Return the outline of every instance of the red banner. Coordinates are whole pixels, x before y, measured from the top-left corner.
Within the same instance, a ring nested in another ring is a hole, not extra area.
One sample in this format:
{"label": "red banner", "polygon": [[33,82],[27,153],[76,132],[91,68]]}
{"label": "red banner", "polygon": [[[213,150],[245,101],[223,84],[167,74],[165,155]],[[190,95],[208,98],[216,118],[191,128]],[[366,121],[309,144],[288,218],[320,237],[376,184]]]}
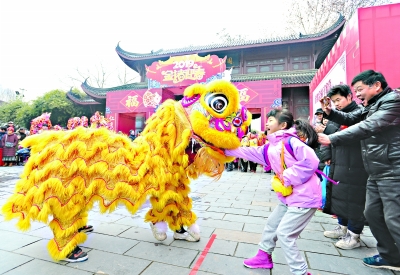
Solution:
{"label": "red banner", "polygon": [[151,66],[146,66],[146,75],[148,79],[160,83],[160,87],[183,86],[187,86],[196,83],[201,83],[208,82],[208,79],[218,74],[222,74],[226,69],[226,57],[220,58],[215,55],[208,55],[204,57],[201,57],[196,54],[191,55],[177,56],[171,57],[166,61],[161,61],[153,62]]}

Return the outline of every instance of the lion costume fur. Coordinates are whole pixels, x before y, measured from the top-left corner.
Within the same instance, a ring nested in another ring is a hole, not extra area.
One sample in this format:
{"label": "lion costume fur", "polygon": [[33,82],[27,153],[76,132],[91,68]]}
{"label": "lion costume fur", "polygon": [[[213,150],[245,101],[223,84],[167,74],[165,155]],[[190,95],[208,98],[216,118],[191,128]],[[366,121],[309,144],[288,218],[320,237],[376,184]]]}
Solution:
{"label": "lion costume fur", "polygon": [[[89,210],[98,201],[101,213],[112,212],[122,203],[133,215],[149,196],[152,207],[145,216],[145,221],[154,222],[166,221],[172,231],[195,224],[196,216],[192,211],[192,199],[188,196],[190,179],[195,179],[204,174],[218,179],[224,169],[224,162],[233,161],[233,157],[226,157],[219,149],[233,149],[241,146],[237,133],[246,131],[251,119],[251,114],[239,104],[239,93],[234,85],[221,79],[205,85],[195,84],[185,89],[182,101],[166,100],[146,122],[146,126],[141,135],[132,142],[128,137],[114,133],[104,128],[96,129],[79,127],[70,131],[49,131],[26,138],[21,145],[31,148],[31,155],[15,188],[15,192],[2,208],[6,221],[15,218],[19,219],[17,226],[20,230],[29,230],[31,220],[48,223],[54,235],[48,246],[49,253],[54,260],[63,260],[79,244],[86,240],[86,234],[77,230],[87,224]],[[193,138],[203,146],[196,153],[194,160],[190,161],[187,151]]]}

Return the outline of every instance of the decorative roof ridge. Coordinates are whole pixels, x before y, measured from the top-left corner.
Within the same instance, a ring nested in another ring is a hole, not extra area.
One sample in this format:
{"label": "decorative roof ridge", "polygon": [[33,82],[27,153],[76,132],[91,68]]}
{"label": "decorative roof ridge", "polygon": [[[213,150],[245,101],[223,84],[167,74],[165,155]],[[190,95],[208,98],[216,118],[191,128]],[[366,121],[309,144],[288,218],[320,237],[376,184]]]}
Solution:
{"label": "decorative roof ridge", "polygon": [[95,97],[101,99],[105,99],[106,97],[107,92],[116,92],[116,91],[132,89],[132,90],[137,89],[147,89],[148,87],[148,83],[146,82],[138,82],[126,84],[114,87],[108,88],[101,88],[93,87],[88,84],[86,79],[85,81],[81,86],[85,93],[86,93],[90,96]]}
{"label": "decorative roof ridge", "polygon": [[164,50],[162,49],[149,53],[145,53],[141,54],[129,52],[122,49],[118,43],[116,50],[117,54],[123,57],[131,60],[154,57],[162,55],[175,54],[186,52],[200,51],[211,50],[221,50],[229,48],[237,48],[255,45],[261,46],[264,44],[274,43],[291,42],[296,42],[318,38],[325,35],[337,30],[345,23],[345,17],[339,13],[338,20],[332,25],[326,29],[320,32],[312,34],[304,35],[300,33],[297,35],[292,34],[287,36],[281,37],[253,39],[251,40],[222,43],[209,44],[207,45],[190,46],[182,48],[177,48]]}
{"label": "decorative roof ridge", "polygon": [[89,97],[88,98],[82,99],[79,98],[74,95],[71,91],[71,90],[67,92],[66,95],[70,100],[78,104],[91,104],[95,105],[98,104],[102,104]]}
{"label": "decorative roof ridge", "polygon": [[301,84],[309,84],[316,73],[318,69],[310,69],[306,70],[292,71],[277,72],[259,73],[249,74],[231,75],[231,81],[234,82],[259,81],[261,80],[265,80],[282,79],[282,85]]}
{"label": "decorative roof ridge", "polygon": [[303,75],[307,74],[314,73],[318,70],[316,69],[309,69],[305,70],[301,70],[289,71],[271,72],[256,73],[246,74],[232,74],[231,77],[232,79],[236,77],[237,76],[275,76],[273,75],[282,76],[294,76]]}

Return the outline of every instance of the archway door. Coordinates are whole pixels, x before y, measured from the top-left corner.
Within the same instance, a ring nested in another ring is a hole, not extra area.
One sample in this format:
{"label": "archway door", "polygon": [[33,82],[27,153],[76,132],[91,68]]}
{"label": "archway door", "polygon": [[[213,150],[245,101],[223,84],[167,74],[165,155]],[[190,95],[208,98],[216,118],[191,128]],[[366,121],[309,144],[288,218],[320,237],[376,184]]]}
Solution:
{"label": "archway door", "polygon": [[293,114],[295,120],[300,118],[304,119],[309,120],[309,87],[295,87],[291,88],[282,88],[282,108],[287,109]]}
{"label": "archway door", "polygon": [[126,134],[129,134],[130,129],[131,130],[135,130],[135,135],[138,131],[142,131],[144,129],[146,117],[146,113],[142,112],[135,112],[133,113],[122,113],[118,114],[118,120],[117,131],[121,131]]}

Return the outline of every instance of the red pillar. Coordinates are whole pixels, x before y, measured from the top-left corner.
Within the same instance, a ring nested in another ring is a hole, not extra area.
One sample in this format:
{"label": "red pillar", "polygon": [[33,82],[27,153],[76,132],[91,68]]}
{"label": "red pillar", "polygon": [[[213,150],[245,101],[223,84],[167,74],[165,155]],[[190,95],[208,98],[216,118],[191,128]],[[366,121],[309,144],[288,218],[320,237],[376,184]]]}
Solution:
{"label": "red pillar", "polygon": [[267,108],[261,108],[261,131],[265,132],[263,131],[265,131],[266,117],[267,112]]}

